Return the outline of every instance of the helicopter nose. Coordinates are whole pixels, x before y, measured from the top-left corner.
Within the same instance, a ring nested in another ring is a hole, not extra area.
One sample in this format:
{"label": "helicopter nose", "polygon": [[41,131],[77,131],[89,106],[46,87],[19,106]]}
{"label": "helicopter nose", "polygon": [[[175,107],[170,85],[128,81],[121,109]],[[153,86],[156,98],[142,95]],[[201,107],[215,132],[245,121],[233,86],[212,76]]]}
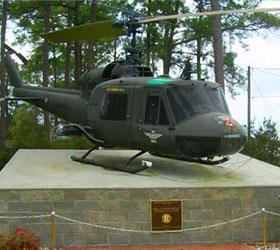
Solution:
{"label": "helicopter nose", "polygon": [[201,114],[180,124],[178,127],[176,135],[176,146],[180,153],[187,156],[198,157],[203,157],[222,156],[234,154],[242,150],[247,139],[245,130],[240,124],[229,115],[214,112],[216,113]]}
{"label": "helicopter nose", "polygon": [[221,145],[219,149],[220,154],[223,155],[228,155],[236,153],[242,150],[244,147],[247,140],[246,131],[245,131],[243,126],[242,126],[235,120],[231,117],[223,115],[219,115],[215,117],[215,118],[220,128],[222,134],[221,139]]}

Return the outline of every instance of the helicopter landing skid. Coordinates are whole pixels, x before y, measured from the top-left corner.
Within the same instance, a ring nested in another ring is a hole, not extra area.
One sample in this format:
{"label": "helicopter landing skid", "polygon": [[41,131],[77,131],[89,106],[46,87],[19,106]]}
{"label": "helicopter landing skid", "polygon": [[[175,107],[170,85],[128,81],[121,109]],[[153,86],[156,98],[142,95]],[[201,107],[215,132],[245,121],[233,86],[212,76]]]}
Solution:
{"label": "helicopter landing skid", "polygon": [[150,162],[142,161],[142,165],[140,167],[134,166],[129,166],[130,163],[139,156],[147,152],[148,151],[142,151],[130,158],[124,166],[113,165],[109,165],[101,162],[98,162],[93,159],[88,159],[87,156],[93,151],[99,147],[99,145],[97,146],[95,146],[85,153],[82,157],[72,156],[71,157],[72,160],[75,161],[85,164],[89,164],[100,167],[107,167],[118,170],[124,172],[131,173],[133,174],[144,170],[152,166],[148,163]]}

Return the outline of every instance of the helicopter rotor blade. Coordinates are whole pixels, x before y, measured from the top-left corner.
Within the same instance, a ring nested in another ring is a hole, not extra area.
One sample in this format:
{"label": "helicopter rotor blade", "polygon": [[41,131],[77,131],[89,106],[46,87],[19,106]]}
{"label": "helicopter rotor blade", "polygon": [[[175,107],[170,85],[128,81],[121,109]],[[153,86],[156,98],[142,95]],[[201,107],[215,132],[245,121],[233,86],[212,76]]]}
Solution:
{"label": "helicopter rotor blade", "polygon": [[54,43],[67,42],[82,40],[94,40],[102,38],[112,38],[127,34],[126,33],[125,30],[121,27],[116,25],[113,21],[106,21],[104,22],[100,22],[88,24],[72,27],[62,30],[52,32],[48,33],[42,34],[40,36]]}
{"label": "helicopter rotor blade", "polygon": [[214,11],[210,11],[194,13],[178,14],[174,15],[162,16],[153,17],[146,19],[138,21],[138,23],[142,24],[147,23],[160,21],[173,19],[182,18],[192,17],[201,16],[211,16],[220,15],[231,14],[246,13],[250,13],[269,12],[276,12],[280,11],[280,8],[260,8],[258,9],[242,9],[226,10]]}

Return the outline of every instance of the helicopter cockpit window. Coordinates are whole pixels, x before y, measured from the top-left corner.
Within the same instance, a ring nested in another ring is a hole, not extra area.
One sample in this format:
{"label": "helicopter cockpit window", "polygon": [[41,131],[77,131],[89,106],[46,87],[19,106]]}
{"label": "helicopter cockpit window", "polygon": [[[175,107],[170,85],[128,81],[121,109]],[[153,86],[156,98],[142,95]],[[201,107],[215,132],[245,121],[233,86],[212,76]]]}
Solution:
{"label": "helicopter cockpit window", "polygon": [[167,90],[167,95],[175,118],[177,123],[185,119],[194,115],[203,113],[212,112],[219,112],[229,114],[229,110],[228,109],[222,93],[220,88],[213,88],[206,86],[195,84],[196,85],[178,86],[175,85]]}
{"label": "helicopter cockpit window", "polygon": [[127,94],[109,93],[105,93],[105,94],[102,101],[101,108],[101,118],[108,120],[122,121],[126,119],[127,105],[127,98],[128,100]]}
{"label": "helicopter cockpit window", "polygon": [[164,104],[163,100],[160,98],[159,93],[155,92],[157,93],[148,93],[147,100],[146,109],[145,120],[145,124],[152,124],[167,125],[169,124],[166,110]]}
{"label": "helicopter cockpit window", "polygon": [[169,123],[166,110],[162,99],[161,98],[160,105],[159,121],[158,124],[161,125],[168,125]]}

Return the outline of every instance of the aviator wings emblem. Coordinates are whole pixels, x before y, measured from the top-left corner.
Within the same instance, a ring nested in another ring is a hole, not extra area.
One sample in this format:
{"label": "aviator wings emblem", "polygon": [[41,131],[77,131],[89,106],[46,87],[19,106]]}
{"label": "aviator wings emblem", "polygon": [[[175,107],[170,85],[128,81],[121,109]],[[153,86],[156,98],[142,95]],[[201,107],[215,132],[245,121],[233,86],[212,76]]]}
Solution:
{"label": "aviator wings emblem", "polygon": [[144,132],[145,135],[150,138],[152,144],[153,143],[157,143],[157,139],[163,136],[163,134],[157,134],[155,130],[151,130],[151,132]]}

